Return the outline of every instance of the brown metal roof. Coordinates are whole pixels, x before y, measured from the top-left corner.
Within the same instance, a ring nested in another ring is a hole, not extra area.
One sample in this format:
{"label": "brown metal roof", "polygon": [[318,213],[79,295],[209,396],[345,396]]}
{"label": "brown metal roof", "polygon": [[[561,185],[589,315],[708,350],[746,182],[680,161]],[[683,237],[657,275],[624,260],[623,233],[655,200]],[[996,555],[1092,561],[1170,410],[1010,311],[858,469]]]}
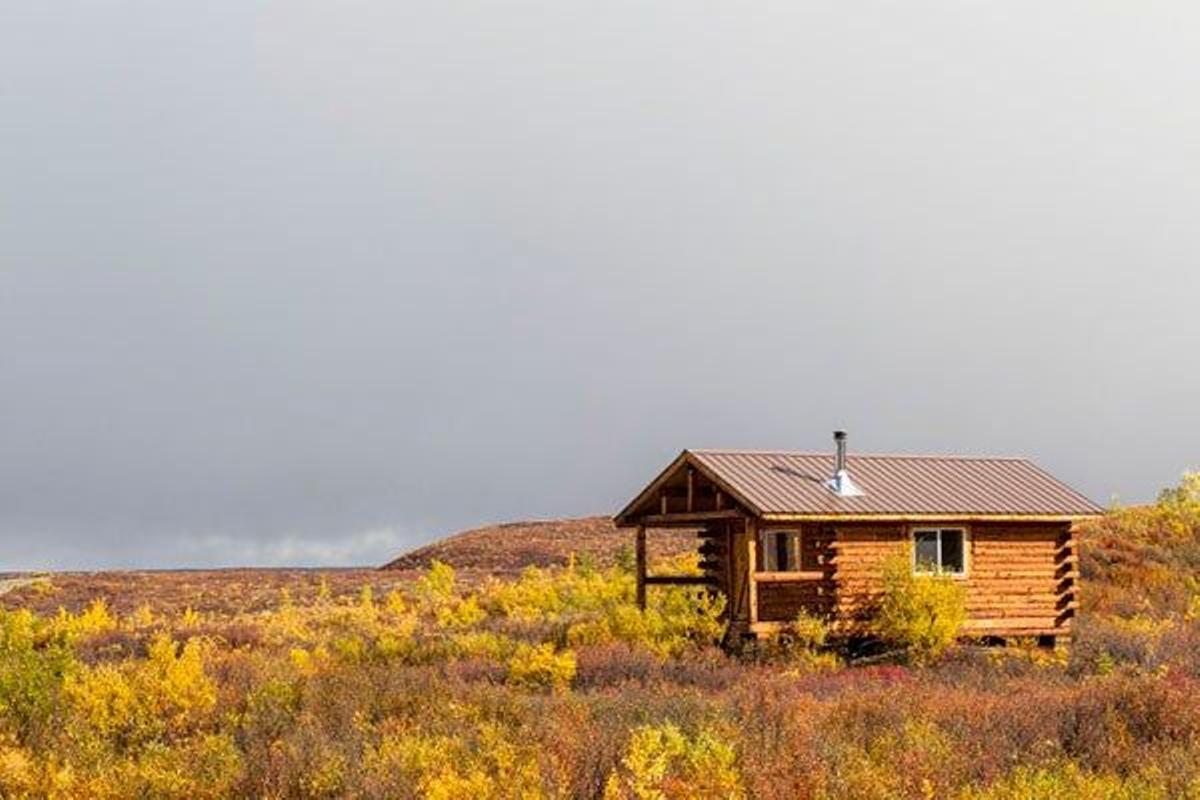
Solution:
{"label": "brown metal roof", "polygon": [[[672,467],[681,467],[685,460],[722,485],[749,510],[759,515],[974,515],[1083,516],[1103,513],[1103,509],[1027,460],[1018,458],[850,454],[847,463],[849,474],[864,495],[853,497],[838,496],[824,484],[834,470],[834,455],[822,453],[693,450],[684,452]],[[636,500],[622,515],[633,510]]]}

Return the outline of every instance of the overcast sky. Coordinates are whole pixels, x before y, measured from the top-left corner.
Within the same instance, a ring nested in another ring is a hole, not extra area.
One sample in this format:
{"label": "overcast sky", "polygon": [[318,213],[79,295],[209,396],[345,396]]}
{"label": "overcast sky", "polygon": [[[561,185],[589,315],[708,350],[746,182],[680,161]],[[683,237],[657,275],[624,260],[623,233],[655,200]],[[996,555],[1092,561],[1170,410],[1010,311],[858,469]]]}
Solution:
{"label": "overcast sky", "polygon": [[613,512],[683,447],[829,448],[832,428],[847,427],[852,450],[1026,454],[1099,502],[1148,500],[1200,458],[1200,6],[1189,2],[641,3],[286,2],[3,2],[0,18],[0,569],[378,563],[409,546],[479,522]]}

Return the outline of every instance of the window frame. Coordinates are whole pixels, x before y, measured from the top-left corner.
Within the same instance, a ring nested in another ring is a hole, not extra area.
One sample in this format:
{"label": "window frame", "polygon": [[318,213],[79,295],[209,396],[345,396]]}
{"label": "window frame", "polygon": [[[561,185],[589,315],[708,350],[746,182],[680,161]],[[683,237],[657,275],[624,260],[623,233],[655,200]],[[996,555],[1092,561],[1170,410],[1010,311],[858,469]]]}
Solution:
{"label": "window frame", "polygon": [[[758,570],[765,572],[791,572],[800,570],[802,562],[803,532],[802,528],[770,528],[762,530],[760,544],[762,552],[761,563]],[[793,563],[771,567],[772,554],[777,546],[774,541],[777,536],[786,536],[788,541],[788,560]]]}
{"label": "window frame", "polygon": [[[968,578],[970,571],[971,532],[969,525],[955,524],[945,525],[913,525],[908,528],[908,541],[911,551],[911,566],[913,575],[924,576],[937,574],[960,580]],[[934,573],[918,569],[916,539],[918,535],[923,533],[936,533],[938,545],[938,573]],[[953,531],[961,533],[962,541],[962,570],[957,572],[948,571],[943,567],[942,552],[942,534],[947,531]]]}

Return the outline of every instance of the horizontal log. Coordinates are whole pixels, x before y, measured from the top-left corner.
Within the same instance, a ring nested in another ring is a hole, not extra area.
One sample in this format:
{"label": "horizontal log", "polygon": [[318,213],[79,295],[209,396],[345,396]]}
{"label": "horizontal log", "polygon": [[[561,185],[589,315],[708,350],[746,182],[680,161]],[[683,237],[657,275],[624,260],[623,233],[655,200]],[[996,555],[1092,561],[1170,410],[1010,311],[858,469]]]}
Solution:
{"label": "horizontal log", "polygon": [[967,608],[967,620],[996,619],[1005,619],[1039,617],[1053,618],[1061,611],[1050,604],[1048,605],[977,608]]}
{"label": "horizontal log", "polygon": [[645,515],[638,522],[649,527],[656,526],[686,525],[691,523],[708,521],[738,519],[745,517],[741,512],[734,510],[721,510],[719,511],[682,512]]}
{"label": "horizontal log", "polygon": [[759,583],[790,583],[806,581],[823,581],[830,577],[826,571],[792,571],[758,572],[754,574],[754,580]]}
{"label": "horizontal log", "polygon": [[998,542],[981,542],[975,541],[970,548],[975,552],[1008,554],[1027,553],[1043,555],[1060,551],[1061,547],[1052,541]]}
{"label": "horizontal log", "polygon": [[1038,595],[994,596],[979,596],[967,599],[966,604],[968,608],[1000,607],[1029,606],[1044,606],[1050,608],[1063,600],[1062,596],[1047,593]]}

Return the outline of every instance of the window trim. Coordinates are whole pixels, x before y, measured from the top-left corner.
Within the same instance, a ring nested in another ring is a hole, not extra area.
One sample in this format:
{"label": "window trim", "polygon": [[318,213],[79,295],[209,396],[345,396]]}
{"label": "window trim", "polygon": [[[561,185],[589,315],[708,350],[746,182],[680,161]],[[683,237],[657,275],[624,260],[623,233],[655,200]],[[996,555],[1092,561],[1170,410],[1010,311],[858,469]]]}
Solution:
{"label": "window trim", "polygon": [[914,525],[908,527],[908,542],[911,552],[911,568],[914,575],[923,576],[931,574],[917,569],[917,557],[916,538],[918,534],[936,532],[938,537],[938,555],[939,569],[942,569],[942,548],[941,537],[943,531],[957,531],[962,533],[963,564],[961,572],[952,572],[944,571],[940,574],[959,580],[964,580],[968,578],[970,573],[971,531],[970,526],[963,524],[947,524],[945,525]]}
{"label": "window trim", "polygon": [[[802,561],[803,533],[803,528],[770,528],[761,530],[760,546],[762,554],[759,570],[765,572],[786,572],[800,570]],[[770,553],[772,553],[773,538],[780,535],[785,535],[790,539],[796,541],[794,546],[789,542],[788,552],[790,559],[794,557],[795,565],[776,565],[770,569]]]}

